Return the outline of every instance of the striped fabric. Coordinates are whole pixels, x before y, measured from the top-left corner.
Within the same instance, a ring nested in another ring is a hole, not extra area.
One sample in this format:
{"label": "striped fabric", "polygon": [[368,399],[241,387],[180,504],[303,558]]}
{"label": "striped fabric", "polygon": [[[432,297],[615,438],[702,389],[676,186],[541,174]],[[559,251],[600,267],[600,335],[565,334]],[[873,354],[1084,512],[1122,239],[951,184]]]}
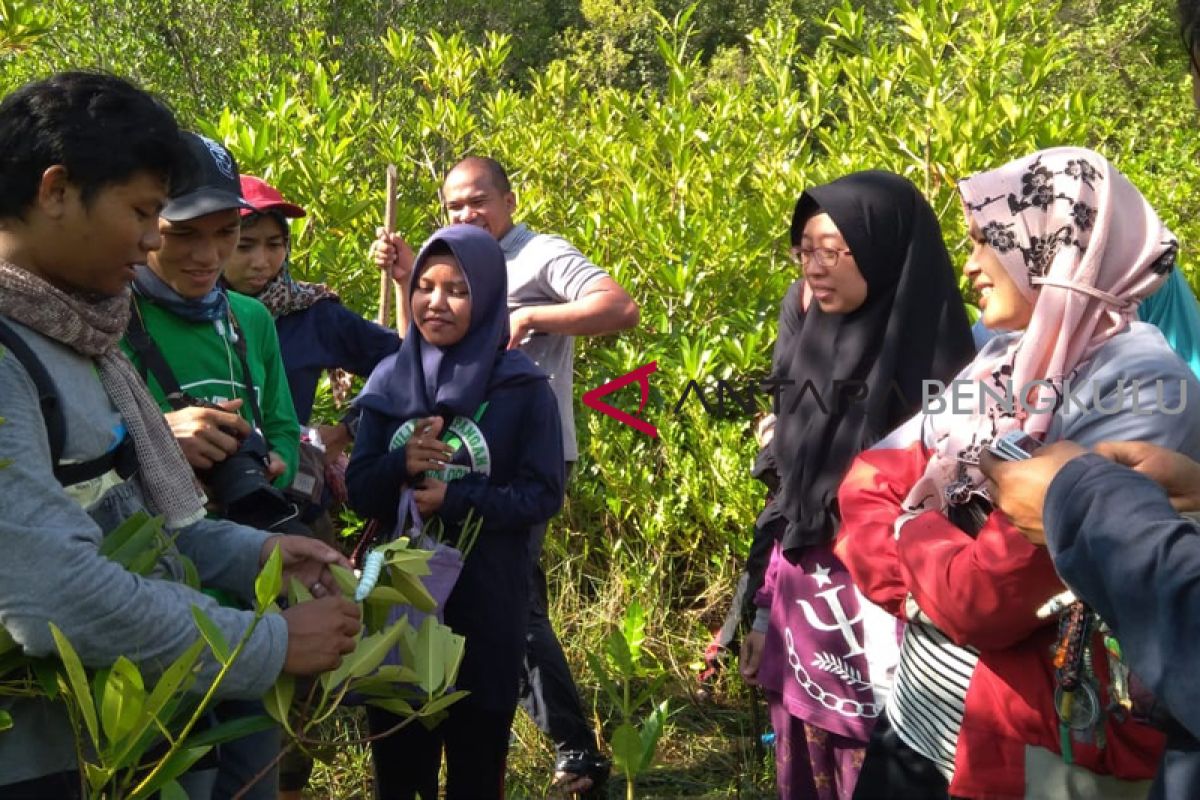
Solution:
{"label": "striped fabric", "polygon": [[953,776],[955,752],[964,712],[967,690],[978,659],[978,651],[973,648],[962,648],[955,645],[933,626],[922,622],[910,622],[905,630],[894,684],[887,708],[888,720],[904,742],[935,763],[949,781]]}

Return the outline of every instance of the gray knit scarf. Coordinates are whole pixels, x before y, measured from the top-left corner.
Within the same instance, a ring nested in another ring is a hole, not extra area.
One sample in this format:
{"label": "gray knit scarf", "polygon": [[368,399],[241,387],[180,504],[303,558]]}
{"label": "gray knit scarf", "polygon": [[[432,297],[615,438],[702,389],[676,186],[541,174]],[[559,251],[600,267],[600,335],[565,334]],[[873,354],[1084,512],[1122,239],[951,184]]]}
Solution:
{"label": "gray knit scarf", "polygon": [[98,299],[59,290],[38,276],[0,259],[0,313],[94,360],[104,389],[122,417],[133,440],[139,463],[139,476],[147,504],[152,513],[164,515],[168,528],[176,529],[193,523],[205,515],[205,497],[198,489],[192,472],[161,411],[134,367],[119,346],[130,315],[130,299],[128,290],[115,297]]}

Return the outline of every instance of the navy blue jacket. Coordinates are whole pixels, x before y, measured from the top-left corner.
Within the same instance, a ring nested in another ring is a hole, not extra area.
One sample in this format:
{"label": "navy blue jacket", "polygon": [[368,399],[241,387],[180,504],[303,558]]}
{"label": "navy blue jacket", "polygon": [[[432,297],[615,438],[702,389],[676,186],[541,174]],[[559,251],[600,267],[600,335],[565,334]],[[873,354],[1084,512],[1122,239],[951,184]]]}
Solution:
{"label": "navy blue jacket", "polygon": [[297,416],[301,425],[309,424],[317,385],[323,370],[340,368],[365,378],[383,358],[399,349],[401,340],[396,332],[364,319],[336,301],[327,299],[318,302],[306,309],[278,317],[276,323],[281,353]]}
{"label": "navy blue jacket", "polygon": [[[493,711],[511,712],[516,707],[520,668],[525,648],[531,566],[529,551],[531,531],[551,519],[562,505],[565,481],[561,427],[555,397],[545,379],[501,387],[486,396],[488,407],[478,424],[491,458],[491,474],[471,473],[448,484],[443,508],[438,514],[452,538],[471,508],[484,521],[482,530],[445,608],[445,623],[467,639],[458,685],[472,692],[471,701]],[[389,442],[403,421],[367,408],[363,413],[346,478],[350,505],[360,514],[380,520],[389,531],[394,525],[401,489],[414,481],[407,471],[405,446],[389,451]],[[461,446],[451,463],[469,463]]]}
{"label": "navy blue jacket", "polygon": [[1068,462],[1048,487],[1043,516],[1047,542],[1057,569],[1065,583],[1113,628],[1129,667],[1179,723],[1168,734],[1167,745],[1151,798],[1192,798],[1200,784],[1200,650],[1200,527],[1175,512],[1161,487],[1144,476],[1091,453]]}

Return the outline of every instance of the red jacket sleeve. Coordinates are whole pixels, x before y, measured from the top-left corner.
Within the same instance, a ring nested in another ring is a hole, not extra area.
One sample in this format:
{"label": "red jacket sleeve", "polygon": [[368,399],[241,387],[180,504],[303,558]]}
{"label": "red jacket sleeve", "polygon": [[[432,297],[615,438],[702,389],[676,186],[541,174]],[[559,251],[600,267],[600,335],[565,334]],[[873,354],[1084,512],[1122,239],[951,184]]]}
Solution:
{"label": "red jacket sleeve", "polygon": [[956,644],[987,650],[1004,649],[1017,643],[1050,622],[1036,618],[1037,609],[1064,588],[1045,549],[1030,544],[999,510],[992,513],[976,538],[972,538],[938,512],[929,511],[904,523],[897,543],[901,576],[921,611]]}
{"label": "red jacket sleeve", "polygon": [[928,453],[919,441],[905,448],[869,450],[856,459],[839,489],[838,500],[842,518],[836,551],[864,595],[899,618],[908,619],[907,601],[910,596],[920,610],[956,644],[999,650],[1020,641],[1047,622],[1036,619],[1036,610],[1047,600],[1064,589],[1045,550],[1031,545],[998,511],[992,514],[976,539],[969,536],[940,513],[931,510],[904,522],[898,539],[894,528],[904,512],[903,500],[925,470]]}
{"label": "red jacket sleeve", "polygon": [[835,548],[836,555],[846,566],[860,591],[874,603],[905,620],[904,606],[909,590],[901,570],[894,531],[895,522],[903,514],[902,503],[909,490],[924,472],[927,460],[925,449],[919,441],[903,449],[879,449],[866,451],[856,458],[839,488],[838,505],[842,520]]}

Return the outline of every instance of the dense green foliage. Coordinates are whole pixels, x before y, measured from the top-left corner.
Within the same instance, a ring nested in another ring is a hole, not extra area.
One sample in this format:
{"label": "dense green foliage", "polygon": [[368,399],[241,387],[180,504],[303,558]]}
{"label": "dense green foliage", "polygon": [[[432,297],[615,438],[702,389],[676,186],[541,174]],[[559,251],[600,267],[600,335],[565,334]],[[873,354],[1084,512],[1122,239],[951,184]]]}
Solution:
{"label": "dense green foliage", "polygon": [[[170,100],[187,123],[225,140],[247,172],[263,175],[313,212],[299,229],[294,259],[300,276],[332,282],[352,307],[373,314],[378,277],[364,255],[382,213],[384,165],[400,166],[400,229],[415,245],[440,224],[435,191],[444,170],[465,153],[491,154],[511,168],[521,217],[537,229],[562,233],[626,286],[642,306],[642,324],[636,333],[581,342],[577,351],[577,392],[657,359],[648,415],[661,431],[657,441],[579,407],[582,458],[562,525],[571,532],[550,542],[560,606],[576,646],[599,642],[612,611],[636,594],[650,610],[649,632],[661,638],[671,611],[699,611],[724,593],[762,495],[746,474],[753,452],[746,416],[714,420],[693,399],[673,410],[687,380],[725,378],[741,385],[767,368],[779,298],[796,273],[786,257],[786,225],[802,187],[860,168],[883,167],[906,174],[932,198],[954,254],[966,254],[954,179],[1047,145],[1084,143],[1104,151],[1146,194],[1181,238],[1184,268],[1191,274],[1200,225],[1192,219],[1200,184],[1186,66],[1167,0],[898,0],[838,5],[828,0],[659,0],[412,3],[404,0],[96,0],[0,0],[0,90],[58,68],[97,66],[131,76]],[[700,647],[695,613],[669,629]],[[617,397],[627,408],[637,401],[628,388]]]}

